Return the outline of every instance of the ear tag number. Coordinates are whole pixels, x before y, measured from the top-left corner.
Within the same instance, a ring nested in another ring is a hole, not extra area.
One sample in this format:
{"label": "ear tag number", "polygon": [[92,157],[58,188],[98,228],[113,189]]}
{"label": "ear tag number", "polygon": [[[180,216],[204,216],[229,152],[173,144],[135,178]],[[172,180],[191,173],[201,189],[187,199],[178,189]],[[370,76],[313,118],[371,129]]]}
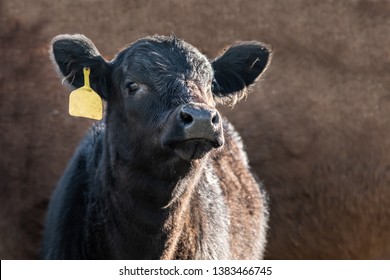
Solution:
{"label": "ear tag number", "polygon": [[69,99],[69,115],[79,117],[89,118],[97,120],[102,120],[102,101],[100,97],[90,86],[89,76],[90,72],[90,67],[83,67],[84,79],[84,86],[75,90],[71,92]]}

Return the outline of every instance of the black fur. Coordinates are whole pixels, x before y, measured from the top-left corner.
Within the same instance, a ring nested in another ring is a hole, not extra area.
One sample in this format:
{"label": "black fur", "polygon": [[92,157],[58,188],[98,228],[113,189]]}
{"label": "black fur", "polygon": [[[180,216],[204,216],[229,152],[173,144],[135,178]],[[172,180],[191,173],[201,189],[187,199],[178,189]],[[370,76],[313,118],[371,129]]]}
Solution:
{"label": "black fur", "polygon": [[263,45],[256,42],[247,42],[243,43],[241,42],[235,44],[228,49],[224,54],[213,61],[212,64],[214,71],[215,80],[213,90],[214,94],[219,97],[226,97],[237,98],[238,92],[242,96],[246,94],[246,88],[255,82],[255,81],[266,68],[269,63],[270,50]]}
{"label": "black fur", "polygon": [[[266,214],[265,202],[257,184],[249,172],[246,159],[228,153],[236,148],[243,154],[242,147],[225,119],[223,123],[227,147],[210,149],[203,139],[184,139],[177,147],[165,147],[161,139],[167,129],[180,119],[178,111],[185,103],[214,108],[215,104],[211,89],[213,78],[218,80],[221,91],[213,93],[221,96],[240,91],[251,84],[266,66],[267,62],[256,62],[259,44],[237,44],[227,53],[228,59],[221,57],[211,64],[198,50],[178,38],[156,36],[139,40],[123,50],[110,63],[104,60],[90,40],[81,35],[60,35],[53,40],[52,57],[60,72],[74,88],[82,85],[82,68],[88,65],[91,69],[91,86],[107,100],[107,112],[104,120],[93,127],[80,145],[69,164],[52,197],[46,221],[42,253],[44,259],[96,259],[223,258],[243,258],[248,244],[259,244],[249,250],[246,257],[257,258],[263,256]],[[236,232],[229,221],[235,214],[235,206],[247,210],[251,217],[242,217],[249,227],[248,231]],[[184,146],[195,151],[203,149],[202,158],[189,160],[178,156],[177,150]],[[241,205],[231,204],[240,196],[234,193],[242,190],[250,192],[249,200]],[[218,163],[228,164],[229,168],[236,169],[238,174],[227,173],[221,178],[221,168]],[[239,81],[227,82],[223,73],[244,82],[238,87]],[[240,189],[229,190],[230,182],[239,182]],[[139,87],[135,92],[128,88],[135,82]],[[223,142],[223,132],[218,130],[218,139]]]}
{"label": "black fur", "polygon": [[51,57],[54,63],[58,68],[60,74],[64,76],[66,81],[75,88],[78,88],[84,85],[83,67],[90,67],[91,69],[90,79],[92,88],[101,95],[101,97],[106,99],[109,85],[107,78],[109,75],[109,65],[100,54],[94,45],[91,40],[82,35],[75,34],[77,35],[60,35],[54,38],[52,42],[52,46]]}

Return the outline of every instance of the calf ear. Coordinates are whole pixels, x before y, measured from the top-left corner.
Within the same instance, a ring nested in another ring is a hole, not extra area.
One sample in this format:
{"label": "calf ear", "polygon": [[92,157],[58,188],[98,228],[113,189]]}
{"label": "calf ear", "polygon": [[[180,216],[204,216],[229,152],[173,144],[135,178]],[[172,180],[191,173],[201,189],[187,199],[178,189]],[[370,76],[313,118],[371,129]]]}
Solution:
{"label": "calf ear", "polygon": [[83,67],[90,67],[90,86],[103,98],[107,99],[108,89],[108,85],[109,65],[106,61],[100,54],[92,41],[83,35],[79,34],[71,35],[66,34],[57,36],[52,40],[51,49],[51,57],[53,62],[57,67],[59,72],[64,78],[72,87],[77,88],[84,85]]}
{"label": "calf ear", "polygon": [[257,42],[240,42],[231,46],[224,54],[212,61],[212,66],[214,70],[214,80],[212,89],[215,96],[219,97],[223,100],[228,98],[235,102],[244,96],[245,96],[248,87],[256,81],[266,69],[271,59],[271,49]]}

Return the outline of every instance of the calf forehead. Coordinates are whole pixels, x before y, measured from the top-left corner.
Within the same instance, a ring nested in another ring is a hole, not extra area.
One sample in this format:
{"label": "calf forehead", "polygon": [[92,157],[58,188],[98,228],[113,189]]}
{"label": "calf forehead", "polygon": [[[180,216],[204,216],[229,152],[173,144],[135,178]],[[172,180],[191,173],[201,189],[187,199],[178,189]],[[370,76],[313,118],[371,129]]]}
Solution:
{"label": "calf forehead", "polygon": [[200,84],[209,83],[213,76],[213,71],[210,63],[206,57],[195,48],[189,44],[172,36],[170,37],[156,36],[137,41],[124,50],[123,61],[120,66],[125,75],[134,75],[153,83],[163,80],[166,82],[177,80],[186,81],[190,80]]}

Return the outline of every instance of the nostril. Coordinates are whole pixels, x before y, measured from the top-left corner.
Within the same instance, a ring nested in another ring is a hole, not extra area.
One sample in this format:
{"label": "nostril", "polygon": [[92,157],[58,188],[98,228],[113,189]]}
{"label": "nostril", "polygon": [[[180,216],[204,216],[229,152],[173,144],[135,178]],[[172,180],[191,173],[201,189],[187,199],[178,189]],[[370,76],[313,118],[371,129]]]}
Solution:
{"label": "nostril", "polygon": [[180,117],[182,121],[185,125],[191,124],[193,121],[193,117],[189,114],[185,112],[181,111],[180,113]]}
{"label": "nostril", "polygon": [[217,125],[219,122],[219,116],[217,112],[214,112],[212,118],[212,124]]}

